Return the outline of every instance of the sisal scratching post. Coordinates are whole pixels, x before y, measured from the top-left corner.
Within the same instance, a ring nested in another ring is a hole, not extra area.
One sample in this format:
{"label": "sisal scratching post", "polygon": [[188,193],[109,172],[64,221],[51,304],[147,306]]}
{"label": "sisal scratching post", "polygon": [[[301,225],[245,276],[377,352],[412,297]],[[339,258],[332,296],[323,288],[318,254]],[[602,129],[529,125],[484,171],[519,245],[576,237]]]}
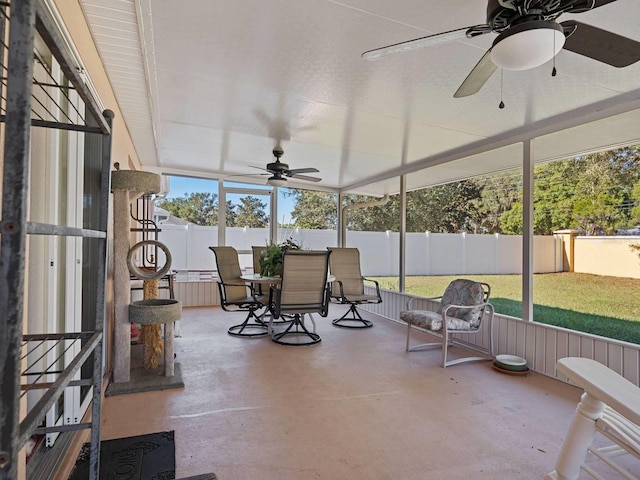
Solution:
{"label": "sisal scratching post", "polygon": [[[161,337],[161,332],[162,326],[159,324],[144,324],[141,328],[141,338],[143,346],[143,365],[145,369],[152,369],[158,367],[158,361],[164,349],[164,343]],[[158,299],[158,280],[145,280],[143,283],[143,290],[144,300]]]}

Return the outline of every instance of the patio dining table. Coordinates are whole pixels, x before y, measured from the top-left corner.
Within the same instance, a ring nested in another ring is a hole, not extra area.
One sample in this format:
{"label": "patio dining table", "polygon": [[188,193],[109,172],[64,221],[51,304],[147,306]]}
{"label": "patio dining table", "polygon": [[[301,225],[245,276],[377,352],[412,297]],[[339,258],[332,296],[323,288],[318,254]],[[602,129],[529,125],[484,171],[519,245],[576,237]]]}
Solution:
{"label": "patio dining table", "polygon": [[[244,281],[258,284],[269,285],[278,285],[282,282],[282,278],[279,276],[262,276],[259,274],[244,274],[239,277]],[[327,283],[332,283],[335,279],[335,275],[327,275]]]}

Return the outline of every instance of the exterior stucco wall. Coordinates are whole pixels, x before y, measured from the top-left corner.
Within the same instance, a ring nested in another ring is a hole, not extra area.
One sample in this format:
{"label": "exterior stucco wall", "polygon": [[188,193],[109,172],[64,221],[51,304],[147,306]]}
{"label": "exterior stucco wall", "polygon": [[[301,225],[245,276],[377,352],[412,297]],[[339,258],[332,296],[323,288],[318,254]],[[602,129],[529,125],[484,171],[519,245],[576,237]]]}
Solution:
{"label": "exterior stucco wall", "polygon": [[640,279],[640,256],[638,250],[632,250],[631,245],[640,245],[640,236],[593,237],[581,236],[574,239],[574,271],[579,273]]}

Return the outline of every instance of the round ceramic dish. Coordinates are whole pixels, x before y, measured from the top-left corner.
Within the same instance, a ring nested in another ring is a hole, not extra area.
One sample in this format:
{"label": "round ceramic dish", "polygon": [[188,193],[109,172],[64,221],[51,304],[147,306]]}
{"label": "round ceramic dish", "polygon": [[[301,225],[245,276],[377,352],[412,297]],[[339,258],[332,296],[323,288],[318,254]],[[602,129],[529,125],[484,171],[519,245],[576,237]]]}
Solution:
{"label": "round ceramic dish", "polygon": [[497,355],[495,358],[496,362],[503,365],[514,366],[526,366],[526,359],[513,355]]}
{"label": "round ceramic dish", "polygon": [[509,370],[499,367],[497,363],[495,361],[492,366],[493,366],[493,369],[501,373],[511,375],[520,375],[518,376],[527,375],[529,371],[529,370],[525,365],[525,369],[521,371],[515,371]]}
{"label": "round ceramic dish", "polygon": [[527,371],[529,370],[527,366],[525,365],[514,365],[504,364],[500,362],[496,361],[495,360],[494,365],[494,366],[499,369],[514,372],[522,372]]}

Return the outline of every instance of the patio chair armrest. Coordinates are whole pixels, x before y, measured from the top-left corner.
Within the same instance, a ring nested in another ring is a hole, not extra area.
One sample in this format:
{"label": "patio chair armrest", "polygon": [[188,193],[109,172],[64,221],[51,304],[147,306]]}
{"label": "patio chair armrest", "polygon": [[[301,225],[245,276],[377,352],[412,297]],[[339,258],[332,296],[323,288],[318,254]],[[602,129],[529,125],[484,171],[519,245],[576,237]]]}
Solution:
{"label": "patio chair armrest", "polygon": [[407,310],[413,310],[413,303],[418,300],[427,300],[434,301],[439,300],[443,297],[442,296],[432,297],[430,297],[410,296],[408,301],[407,302]]}
{"label": "patio chair armrest", "polygon": [[488,310],[489,312],[489,321],[491,325],[494,314],[494,309],[493,305],[487,302],[471,305],[456,305],[450,304],[443,308],[441,312],[442,318],[443,328],[445,331],[448,330],[447,313],[450,308],[454,308],[460,310],[472,310],[477,308],[481,308],[485,309],[482,316],[480,318],[480,322]]}
{"label": "patio chair armrest", "polygon": [[247,288],[251,292],[251,296],[255,296],[254,288],[253,284],[243,282],[239,283],[234,283],[220,282],[223,286],[228,287],[243,287]]}
{"label": "patio chair armrest", "polygon": [[376,289],[376,293],[378,298],[381,299],[380,289],[378,281],[377,281],[373,279],[369,279],[365,277],[361,277],[364,282],[370,282],[374,284]]}
{"label": "patio chair armrest", "polygon": [[490,304],[486,303],[478,303],[480,304],[470,305],[459,305],[451,304],[447,305],[443,308],[442,312],[445,313],[451,308],[470,310],[472,310],[480,307],[484,307]]}
{"label": "patio chair armrest", "polygon": [[492,313],[494,309],[492,304],[487,302],[483,302],[485,303],[481,303],[473,305],[458,305],[450,304],[445,306],[442,310],[443,316],[446,316],[446,312],[451,308],[461,309],[466,310],[472,310],[478,308],[486,308],[490,309]]}
{"label": "patio chair armrest", "polygon": [[256,301],[258,296],[255,291],[255,287],[252,283],[248,283],[242,282],[241,283],[223,282],[219,281],[218,283],[222,288],[222,286],[227,287],[244,287],[249,290],[249,296],[253,297]]}

